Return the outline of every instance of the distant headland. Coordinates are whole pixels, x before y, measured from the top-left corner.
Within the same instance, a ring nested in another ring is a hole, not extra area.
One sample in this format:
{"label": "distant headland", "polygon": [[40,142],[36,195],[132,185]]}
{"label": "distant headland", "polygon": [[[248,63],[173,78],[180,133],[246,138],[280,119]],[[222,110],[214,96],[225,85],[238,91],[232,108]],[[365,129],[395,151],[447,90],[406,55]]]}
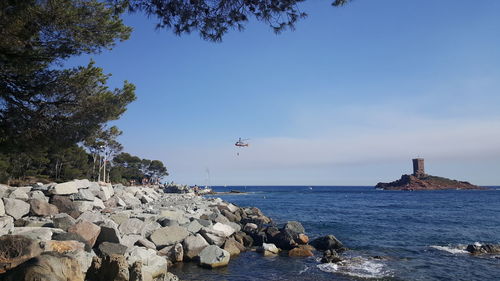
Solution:
{"label": "distant headland", "polygon": [[425,174],[424,163],[424,158],[417,158],[412,160],[413,162],[413,174],[409,175],[402,175],[400,179],[392,182],[386,183],[379,182],[374,188],[386,190],[406,190],[410,191],[415,190],[435,190],[458,189],[481,190],[485,189],[485,188],[463,181],[459,181],[437,176]]}

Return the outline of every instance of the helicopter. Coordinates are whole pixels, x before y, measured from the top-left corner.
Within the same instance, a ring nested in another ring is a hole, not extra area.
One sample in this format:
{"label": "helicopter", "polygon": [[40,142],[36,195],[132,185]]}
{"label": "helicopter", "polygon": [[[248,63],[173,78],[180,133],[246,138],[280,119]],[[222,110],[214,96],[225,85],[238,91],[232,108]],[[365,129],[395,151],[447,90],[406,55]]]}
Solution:
{"label": "helicopter", "polygon": [[248,147],[249,145],[249,143],[248,142],[244,142],[250,139],[245,139],[239,138],[237,142],[236,141],[235,146],[240,147]]}
{"label": "helicopter", "polygon": [[[249,145],[249,143],[245,141],[249,140],[250,139],[245,139],[239,138],[237,142],[236,141],[235,146],[239,148],[248,147]],[[237,152],[237,156],[241,155],[239,154],[241,153]]]}

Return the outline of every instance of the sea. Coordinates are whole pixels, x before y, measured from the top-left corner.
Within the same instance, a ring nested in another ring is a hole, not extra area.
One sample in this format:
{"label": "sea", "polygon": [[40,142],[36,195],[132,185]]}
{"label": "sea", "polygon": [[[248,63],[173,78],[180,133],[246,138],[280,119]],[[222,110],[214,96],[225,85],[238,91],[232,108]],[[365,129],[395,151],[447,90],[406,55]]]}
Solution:
{"label": "sea", "polygon": [[210,270],[198,267],[195,263],[180,263],[169,269],[183,280],[413,280],[417,281],[442,280],[464,281],[481,280],[500,280],[500,255],[490,255],[472,256],[464,250],[467,244],[500,243],[500,187],[492,187],[488,190],[404,191],[389,191],[377,190],[372,187],[314,186],[230,186],[224,187],[213,187],[215,191],[239,190],[247,193],[241,194],[223,194],[215,196],[239,206],[253,206],[259,208],[279,225],[289,221],[300,221],[311,239],[330,234],[336,236],[349,250],[343,254],[343,262],[336,264],[323,264],[319,262],[320,254],[307,258],[294,258],[286,256],[265,257],[255,252],[246,252],[232,259],[227,267]]}

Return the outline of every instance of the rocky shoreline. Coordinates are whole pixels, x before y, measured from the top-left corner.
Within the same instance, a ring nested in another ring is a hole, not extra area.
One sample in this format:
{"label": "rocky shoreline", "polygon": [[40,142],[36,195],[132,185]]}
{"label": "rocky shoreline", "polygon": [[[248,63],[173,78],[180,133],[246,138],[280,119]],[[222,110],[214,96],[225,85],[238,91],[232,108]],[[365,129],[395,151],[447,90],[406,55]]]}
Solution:
{"label": "rocky shoreline", "polygon": [[232,258],[244,251],[257,251],[266,256],[279,254],[300,257],[313,256],[317,249],[323,255],[322,262],[339,262],[345,247],[332,234],[310,241],[299,221],[290,221],[280,227],[256,207],[239,207],[218,198],[207,198],[197,195],[184,186],[128,186],[91,182],[87,180],[76,180],[67,183],[36,184],[32,186],[16,187],[0,185],[0,280],[147,280],[179,280],[167,270],[172,263],[193,262],[207,268],[226,266]]}

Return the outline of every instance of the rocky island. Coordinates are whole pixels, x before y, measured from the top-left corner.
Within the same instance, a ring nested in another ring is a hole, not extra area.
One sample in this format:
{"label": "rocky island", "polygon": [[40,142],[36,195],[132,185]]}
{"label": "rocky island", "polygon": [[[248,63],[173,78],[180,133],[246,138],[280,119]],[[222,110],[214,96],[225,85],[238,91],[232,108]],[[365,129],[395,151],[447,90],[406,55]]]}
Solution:
{"label": "rocky island", "polygon": [[208,269],[227,265],[235,256],[244,251],[259,251],[263,256],[276,255],[307,257],[321,251],[323,263],[334,263],[342,261],[340,255],[345,249],[341,242],[332,235],[309,239],[302,225],[296,221],[291,221],[279,226],[255,207],[240,207],[217,198],[207,198],[198,195],[186,186],[173,185],[129,186],[84,180],[75,180],[62,183],[37,184],[17,187],[0,185],[0,280],[33,281],[37,280],[58,281],[108,280],[123,281],[174,281],[179,279],[167,270],[173,263],[192,262]]}
{"label": "rocky island", "polygon": [[404,190],[408,191],[419,190],[435,190],[458,189],[481,190],[485,189],[485,188],[463,181],[459,181],[441,177],[425,174],[424,165],[424,159],[418,158],[413,160],[413,175],[402,175],[400,179],[392,182],[386,183],[379,182],[374,188],[386,190]]}

